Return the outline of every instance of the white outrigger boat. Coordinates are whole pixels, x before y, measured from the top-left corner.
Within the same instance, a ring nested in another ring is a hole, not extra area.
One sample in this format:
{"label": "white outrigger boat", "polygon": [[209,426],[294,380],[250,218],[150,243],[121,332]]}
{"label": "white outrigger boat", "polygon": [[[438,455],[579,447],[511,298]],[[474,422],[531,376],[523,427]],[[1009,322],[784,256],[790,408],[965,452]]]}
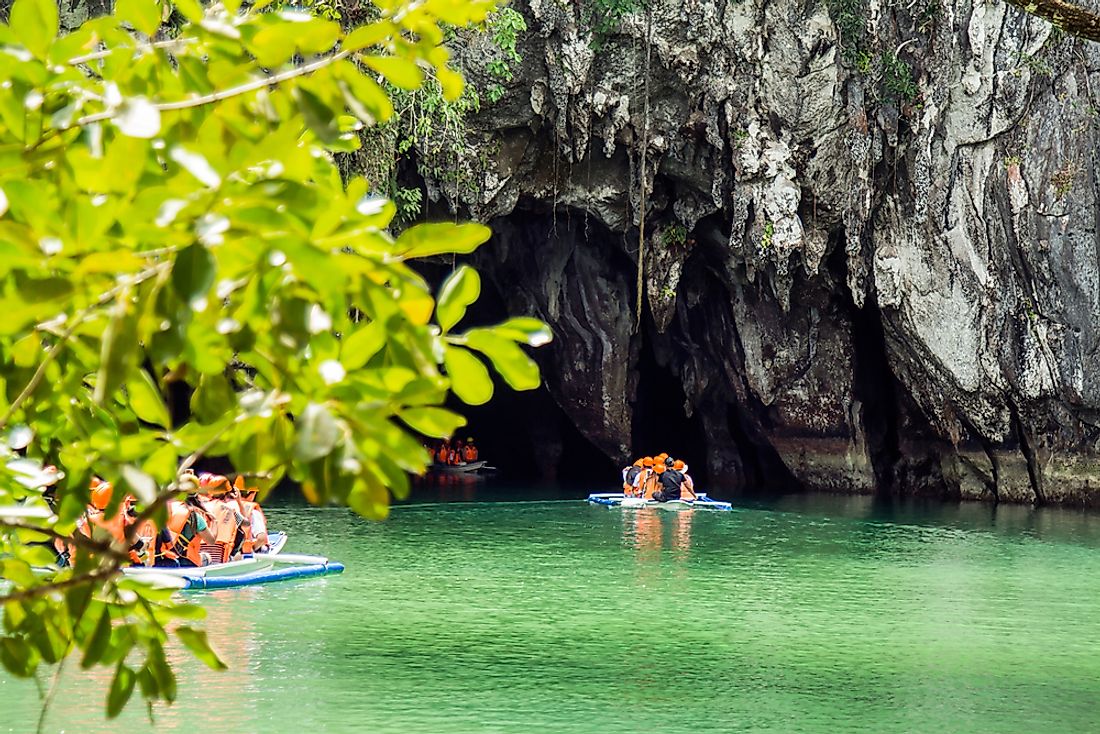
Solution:
{"label": "white outrigger boat", "polygon": [[680,511],[697,509],[715,511],[729,511],[733,509],[731,503],[715,500],[709,497],[704,493],[697,493],[695,500],[673,500],[664,502],[633,496],[629,496],[621,493],[594,493],[589,495],[587,499],[588,503],[614,508],[633,509],[644,509],[649,508],[673,511]]}
{"label": "white outrigger boat", "polygon": [[136,566],[123,569],[125,575],[146,580],[156,585],[193,590],[228,588],[342,573],[345,566],[321,556],[281,553],[287,541],[287,534],[275,531],[269,535],[269,551],[248,556],[239,560],[199,567],[152,567]]}
{"label": "white outrigger boat", "polygon": [[488,466],[486,461],[480,460],[478,461],[468,462],[452,465],[435,463],[430,466],[429,470],[434,472],[446,474],[478,474],[482,472],[490,473],[496,471],[496,467],[492,466]]}

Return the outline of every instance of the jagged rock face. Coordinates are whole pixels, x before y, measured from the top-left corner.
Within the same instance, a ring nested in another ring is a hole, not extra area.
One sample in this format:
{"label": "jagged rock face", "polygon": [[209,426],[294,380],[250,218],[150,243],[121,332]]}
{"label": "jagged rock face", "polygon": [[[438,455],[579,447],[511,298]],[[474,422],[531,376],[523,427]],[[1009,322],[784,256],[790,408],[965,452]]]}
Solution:
{"label": "jagged rock face", "polygon": [[[629,456],[632,404],[630,371],[645,341],[683,384],[686,411],[703,417],[712,473],[753,480],[743,469],[753,451],[772,452],[804,486],[864,492],[882,489],[1023,501],[1100,502],[1100,368],[1100,279],[1096,160],[1100,114],[1100,50],[1051,33],[1049,25],[1001,3],[843,4],[861,13],[867,30],[864,72],[842,59],[837,24],[825,4],[768,1],[662,0],[623,20],[620,30],[595,50],[580,5],[554,0],[518,2],[529,26],[508,95],[472,119],[471,146],[490,155],[481,190],[460,204],[498,228],[495,256],[484,264],[553,326],[560,339],[546,377],[556,398],[591,440],[617,459]],[[646,319],[640,334],[633,335],[634,275],[643,210]],[[476,83],[487,40],[464,47],[460,55]],[[898,69],[897,58],[912,68],[912,86]],[[598,223],[600,238],[585,236],[589,220]]]}

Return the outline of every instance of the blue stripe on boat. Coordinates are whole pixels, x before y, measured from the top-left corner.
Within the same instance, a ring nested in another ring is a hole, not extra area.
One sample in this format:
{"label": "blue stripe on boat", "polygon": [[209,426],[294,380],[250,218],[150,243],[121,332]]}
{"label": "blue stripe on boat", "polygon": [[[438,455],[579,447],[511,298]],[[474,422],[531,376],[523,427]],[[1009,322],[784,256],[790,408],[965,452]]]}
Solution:
{"label": "blue stripe on boat", "polygon": [[336,562],[299,566],[291,566],[236,576],[230,576],[207,578],[199,576],[185,576],[188,590],[196,590],[230,588],[268,583],[299,578],[305,578],[337,574],[342,573],[345,569],[343,564]]}

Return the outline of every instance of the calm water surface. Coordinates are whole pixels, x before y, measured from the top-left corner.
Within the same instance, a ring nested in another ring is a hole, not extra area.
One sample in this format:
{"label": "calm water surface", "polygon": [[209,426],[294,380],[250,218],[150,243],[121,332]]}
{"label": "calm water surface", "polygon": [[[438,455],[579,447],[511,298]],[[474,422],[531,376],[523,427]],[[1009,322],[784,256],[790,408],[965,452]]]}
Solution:
{"label": "calm water surface", "polygon": [[[181,671],[180,700],[172,707],[157,707],[155,728],[139,703],[112,724],[102,721],[108,674],[67,670],[47,731],[90,732],[309,732],[493,733],[856,732],[1096,732],[1100,726],[1100,517],[1081,513],[977,506],[882,507],[869,500],[809,496],[722,514],[618,511],[571,502],[425,504],[398,508],[384,525],[366,524],[339,510],[287,507],[270,509],[270,523],[291,531],[289,551],[325,553],[349,566],[344,576],[195,595],[210,610],[206,627],[234,671],[220,675],[190,663]],[[40,706],[33,685],[0,676],[0,732],[31,732]]]}

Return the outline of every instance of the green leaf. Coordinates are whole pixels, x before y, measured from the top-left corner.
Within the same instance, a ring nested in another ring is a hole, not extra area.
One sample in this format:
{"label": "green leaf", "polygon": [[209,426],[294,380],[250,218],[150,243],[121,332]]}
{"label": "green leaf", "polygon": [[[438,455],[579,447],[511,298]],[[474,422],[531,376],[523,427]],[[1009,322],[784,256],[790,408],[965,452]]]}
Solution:
{"label": "green leaf", "polygon": [[387,337],[386,330],[380,322],[372,321],[353,332],[343,342],[341,350],[341,362],[348,371],[353,371],[361,368],[375,355],[380,351],[385,344]]}
{"label": "green leaf", "polygon": [[445,281],[440,290],[436,306],[436,316],[443,333],[446,333],[462,319],[469,305],[475,302],[480,295],[480,277],[474,269],[466,265],[462,265],[451,274]]}
{"label": "green leaf", "polygon": [[0,664],[13,675],[23,678],[31,677],[36,667],[34,651],[24,640],[10,637],[0,637]]}
{"label": "green leaf", "polygon": [[210,646],[206,631],[192,628],[187,626],[180,626],[174,631],[183,643],[197,658],[211,669],[216,670],[226,670],[227,666]]}
{"label": "green leaf", "polygon": [[389,21],[378,21],[367,25],[358,27],[347,34],[341,45],[341,50],[351,52],[358,51],[377,44],[389,37],[393,34],[394,27]]}
{"label": "green leaf", "polygon": [[377,478],[372,475],[368,474],[362,476],[355,484],[347,498],[347,503],[349,507],[363,517],[371,520],[380,521],[385,519],[389,512],[389,497],[386,489]]}
{"label": "green leaf", "polygon": [[297,460],[306,463],[328,455],[333,449],[339,437],[340,431],[335,418],[326,406],[310,402],[296,421],[296,440],[293,454]]}
{"label": "green leaf", "polygon": [[362,60],[371,68],[380,73],[393,85],[406,90],[417,90],[423,82],[423,73],[414,62],[404,58],[389,56],[366,56]]}
{"label": "green leaf", "polygon": [[115,7],[115,14],[123,20],[129,22],[132,27],[147,36],[153,36],[161,23],[161,9],[159,3],[154,0],[117,0]]}
{"label": "green leaf", "polygon": [[85,669],[90,668],[100,661],[107,649],[111,640],[112,623],[109,608],[104,608],[91,635],[87,640],[84,647],[85,651],[80,665]]}
{"label": "green leaf", "polygon": [[398,413],[399,417],[409,426],[425,436],[437,438],[448,438],[452,436],[457,428],[466,425],[466,418],[443,408],[433,407],[417,407],[403,410]]}
{"label": "green leaf", "polygon": [[527,390],[537,388],[541,382],[537,365],[512,341],[485,329],[476,329],[467,333],[465,337],[466,345],[486,355],[490,360],[497,371],[514,390]]}
{"label": "green leaf", "polygon": [[171,419],[167,408],[152,376],[145,369],[140,369],[126,384],[130,407],[138,418],[148,423],[156,424],[166,428],[171,428]]}
{"label": "green leaf", "polygon": [[528,317],[515,317],[493,327],[492,331],[499,336],[534,347],[544,346],[552,341],[552,333],[547,325],[539,319]]}
{"label": "green leaf", "polygon": [[299,110],[311,131],[324,143],[328,144],[337,141],[341,134],[336,119],[340,111],[330,107],[317,95],[300,86],[294,89],[293,93],[298,103]]}
{"label": "green leaf", "polygon": [[250,49],[260,64],[266,67],[273,67],[282,65],[295,54],[297,46],[296,32],[298,23],[283,23],[271,24],[258,32],[249,44]]}
{"label": "green leaf", "polygon": [[116,718],[132,695],[135,683],[135,676],[134,671],[123,663],[119,663],[109,690],[107,702],[107,718]]}
{"label": "green leaf", "polygon": [[451,346],[446,349],[444,362],[448,375],[451,379],[451,389],[461,400],[470,405],[482,405],[492,397],[494,387],[489,372],[482,361],[465,349]]}
{"label": "green leaf", "polygon": [[198,387],[191,397],[190,406],[193,413],[199,420],[208,423],[212,423],[236,408],[236,395],[228,380],[222,373],[202,376]]}
{"label": "green leaf", "polygon": [[172,269],[171,277],[174,290],[181,299],[193,307],[206,296],[215,278],[216,264],[212,255],[200,243],[193,243],[178,254]]}
{"label": "green leaf", "polygon": [[10,10],[10,27],[22,44],[38,58],[45,59],[49,49],[57,34],[59,22],[56,0],[15,0]]}
{"label": "green leaf", "polygon": [[407,229],[398,237],[395,249],[396,253],[406,258],[416,258],[442,254],[469,254],[490,238],[492,232],[488,227],[475,223],[454,224],[450,223],[429,223],[414,226]]}
{"label": "green leaf", "polygon": [[436,70],[437,81],[439,81],[444,98],[449,102],[455,102],[461,97],[464,90],[465,81],[461,74],[446,67],[442,67]]}
{"label": "green leaf", "polygon": [[204,10],[199,0],[171,0],[175,8],[186,18],[193,23],[197,23],[203,19],[204,15]]}
{"label": "green leaf", "polygon": [[137,332],[138,318],[131,302],[129,288],[118,295],[103,337],[99,366],[93,399],[97,405],[103,405],[127,379],[140,349]]}

